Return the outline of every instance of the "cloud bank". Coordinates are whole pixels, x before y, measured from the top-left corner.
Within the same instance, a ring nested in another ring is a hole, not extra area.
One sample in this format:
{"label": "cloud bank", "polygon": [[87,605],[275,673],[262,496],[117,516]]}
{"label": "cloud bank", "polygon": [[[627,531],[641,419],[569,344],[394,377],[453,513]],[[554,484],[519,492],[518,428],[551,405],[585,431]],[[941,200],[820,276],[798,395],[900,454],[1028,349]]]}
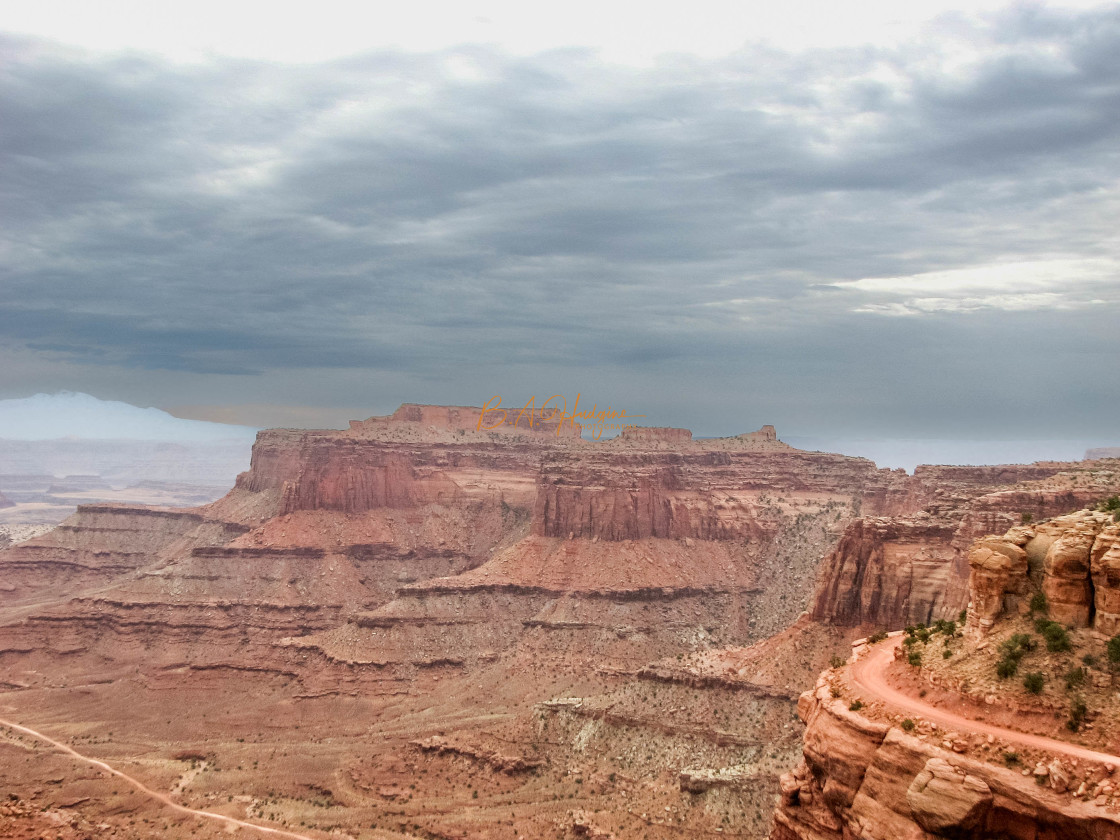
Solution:
{"label": "cloud bank", "polygon": [[610,64],[591,50],[557,50],[524,58],[477,45],[421,54],[381,51],[305,66],[227,59],[179,65],[141,54],[97,55],[23,37],[4,36],[0,72],[0,213],[0,395],[62,386],[160,405],[240,403],[352,407],[354,415],[389,412],[401,400],[480,403],[497,392],[509,403],[575,392],[705,434],[731,434],[771,421],[792,432],[941,437],[1117,437],[1120,286],[1120,7],[1077,14],[1019,7],[975,24],[946,25],[902,46],[782,51],[754,46],[715,60],[670,55],[643,69]]}

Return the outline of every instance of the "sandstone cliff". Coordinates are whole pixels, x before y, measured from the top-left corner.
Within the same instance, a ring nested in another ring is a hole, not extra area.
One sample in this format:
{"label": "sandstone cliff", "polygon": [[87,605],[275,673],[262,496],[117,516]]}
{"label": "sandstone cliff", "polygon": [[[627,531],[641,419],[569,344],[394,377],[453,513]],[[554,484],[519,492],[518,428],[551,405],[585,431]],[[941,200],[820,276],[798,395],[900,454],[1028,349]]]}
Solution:
{"label": "sandstone cliff", "polygon": [[[1105,798],[1099,803],[1082,801],[1052,784],[1045,784],[1052,771],[1039,776],[956,753],[923,735],[912,735],[888,721],[874,720],[849,709],[849,700],[831,696],[829,681],[823,678],[814,690],[803,694],[797,708],[806,725],[803,763],[781,779],[782,801],[775,818],[772,840],[892,840],[896,838],[960,837],[1023,840],[1092,840],[1120,837],[1120,818]],[[1103,779],[1112,771],[1100,771]]]}
{"label": "sandstone cliff", "polygon": [[1022,467],[919,468],[911,480],[918,487],[911,492],[922,508],[897,515],[864,517],[849,524],[833,552],[824,560],[811,612],[816,620],[843,626],[873,626],[894,628],[913,623],[953,618],[968,605],[968,549],[975,539],[988,534],[999,534],[1026,518],[1035,521],[1067,513],[1120,490],[1120,470],[1082,467],[1078,464],[1038,464]]}

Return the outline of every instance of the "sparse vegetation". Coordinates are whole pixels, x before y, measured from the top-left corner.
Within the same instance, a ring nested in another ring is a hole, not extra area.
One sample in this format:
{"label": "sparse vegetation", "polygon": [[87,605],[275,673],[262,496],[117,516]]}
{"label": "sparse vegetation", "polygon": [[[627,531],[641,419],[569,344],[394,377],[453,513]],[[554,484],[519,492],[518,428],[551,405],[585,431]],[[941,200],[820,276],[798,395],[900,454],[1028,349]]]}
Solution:
{"label": "sparse vegetation", "polygon": [[997,675],[1002,679],[1014,676],[1017,672],[1019,664],[1023,657],[1036,648],[1036,641],[1028,634],[1019,633],[1012,636],[1001,644],[1000,649],[1001,657],[997,664]]}
{"label": "sparse vegetation", "polygon": [[849,706],[849,711],[858,711],[863,708],[863,702],[857,699],[851,702]]}
{"label": "sparse vegetation", "polygon": [[1019,753],[1012,751],[1005,751],[1002,757],[1004,762],[1010,767],[1019,763]]}
{"label": "sparse vegetation", "polygon": [[912,719],[907,718],[901,722],[901,726],[905,731],[909,732],[914,730],[916,725]]}
{"label": "sparse vegetation", "polygon": [[1088,707],[1083,697],[1077,696],[1071,701],[1070,708],[1069,717],[1066,722],[1066,726],[1069,730],[1074,732],[1079,731],[1086,719],[1088,714]]}
{"label": "sparse vegetation", "polygon": [[869,644],[875,644],[886,639],[888,634],[886,630],[880,630],[869,636],[867,640]]}
{"label": "sparse vegetation", "polygon": [[908,664],[914,667],[920,667],[922,663],[922,654],[920,650],[911,650],[908,655]]}
{"label": "sparse vegetation", "polygon": [[1042,634],[1046,642],[1047,650],[1053,653],[1060,652],[1067,652],[1072,650],[1072,642],[1067,628],[1058,622],[1043,618],[1039,618],[1035,623],[1035,629]]}
{"label": "sparse vegetation", "polygon": [[1103,512],[1109,512],[1113,513],[1113,521],[1120,522],[1120,496],[1114,495],[1103,500],[1098,504],[1097,509]]}
{"label": "sparse vegetation", "polygon": [[1045,616],[1048,615],[1049,609],[1047,598],[1043,592],[1038,591],[1030,598],[1029,607],[1032,616],[1036,613],[1040,613]]}
{"label": "sparse vegetation", "polygon": [[1045,679],[1042,673],[1038,672],[1029,672],[1024,676],[1023,683],[1025,688],[1032,694],[1040,694],[1044,686]]}
{"label": "sparse vegetation", "polygon": [[1065,685],[1067,690],[1079,688],[1085,684],[1086,678],[1086,672],[1084,668],[1080,667],[1073,667],[1068,670],[1065,675]]}
{"label": "sparse vegetation", "polygon": [[1110,666],[1115,669],[1120,663],[1120,633],[1110,639],[1107,645],[1107,654]]}

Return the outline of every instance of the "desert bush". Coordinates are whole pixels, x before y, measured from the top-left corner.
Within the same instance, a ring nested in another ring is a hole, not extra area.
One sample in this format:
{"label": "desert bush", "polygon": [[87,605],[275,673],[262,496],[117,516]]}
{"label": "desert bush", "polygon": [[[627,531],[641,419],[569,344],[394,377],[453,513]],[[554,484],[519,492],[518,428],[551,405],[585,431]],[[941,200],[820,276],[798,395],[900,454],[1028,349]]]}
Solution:
{"label": "desert bush", "polygon": [[884,640],[887,638],[887,631],[883,630],[880,630],[868,637],[868,644],[874,644]]}
{"label": "desert bush", "polygon": [[1065,685],[1067,690],[1071,690],[1083,686],[1086,680],[1086,673],[1083,667],[1073,667],[1068,670],[1065,675]]}
{"label": "desert bush", "polygon": [[1032,596],[1029,603],[1029,608],[1032,614],[1037,612],[1047,616],[1048,612],[1048,602],[1044,592],[1038,591]]}
{"label": "desert bush", "polygon": [[1120,662],[1120,633],[1109,640],[1107,644],[1107,654],[1110,665],[1117,666]]}
{"label": "desert bush", "polygon": [[908,664],[914,667],[920,667],[922,663],[922,655],[920,650],[911,650],[908,656]]}
{"label": "desert bush", "polygon": [[1069,718],[1066,723],[1066,727],[1072,731],[1078,731],[1085,721],[1088,713],[1088,708],[1084,698],[1078,696],[1071,700]]}
{"label": "desert bush", "polygon": [[907,718],[901,722],[901,726],[905,731],[909,732],[914,730],[915,726],[915,722],[911,719]]}
{"label": "desert bush", "polygon": [[1039,672],[1029,672],[1024,676],[1023,683],[1025,688],[1032,694],[1040,694],[1043,688],[1045,680],[1043,675]]}
{"label": "desert bush", "polygon": [[863,703],[858,699],[851,702],[849,706],[849,711],[857,711],[863,708]]}
{"label": "desert bush", "polygon": [[1064,652],[1072,650],[1072,641],[1066,628],[1058,622],[1043,619],[1036,623],[1036,628],[1041,632],[1046,641],[1047,650],[1051,652]]}

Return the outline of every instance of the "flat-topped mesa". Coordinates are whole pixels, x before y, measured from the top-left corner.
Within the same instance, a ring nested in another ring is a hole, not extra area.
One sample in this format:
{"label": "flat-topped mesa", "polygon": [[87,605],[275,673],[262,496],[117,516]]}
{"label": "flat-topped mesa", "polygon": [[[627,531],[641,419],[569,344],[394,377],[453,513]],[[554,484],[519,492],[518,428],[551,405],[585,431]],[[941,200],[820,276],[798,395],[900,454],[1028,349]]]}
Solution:
{"label": "flat-topped mesa", "polygon": [[467,406],[448,406],[413,404],[402,404],[392,415],[372,417],[361,421],[350,421],[350,432],[361,435],[376,434],[393,427],[412,426],[422,431],[483,432],[490,431],[538,434],[577,440],[582,432],[581,424],[566,420],[556,409],[494,408]]}
{"label": "flat-topped mesa", "polygon": [[684,428],[630,426],[623,429],[620,436],[621,440],[644,443],[653,443],[660,442],[676,444],[688,443],[692,441],[692,431]]}
{"label": "flat-topped mesa", "polygon": [[1120,631],[1120,524],[1114,523],[1110,514],[1092,510],[1082,510],[1035,525],[1027,524],[1014,527],[1001,537],[986,537],[974,543],[967,556],[970,568],[967,630],[974,636],[985,636],[1001,615],[1026,611],[1029,597],[1037,588],[1046,596],[1050,618],[1073,627],[1092,627],[1108,636]]}

